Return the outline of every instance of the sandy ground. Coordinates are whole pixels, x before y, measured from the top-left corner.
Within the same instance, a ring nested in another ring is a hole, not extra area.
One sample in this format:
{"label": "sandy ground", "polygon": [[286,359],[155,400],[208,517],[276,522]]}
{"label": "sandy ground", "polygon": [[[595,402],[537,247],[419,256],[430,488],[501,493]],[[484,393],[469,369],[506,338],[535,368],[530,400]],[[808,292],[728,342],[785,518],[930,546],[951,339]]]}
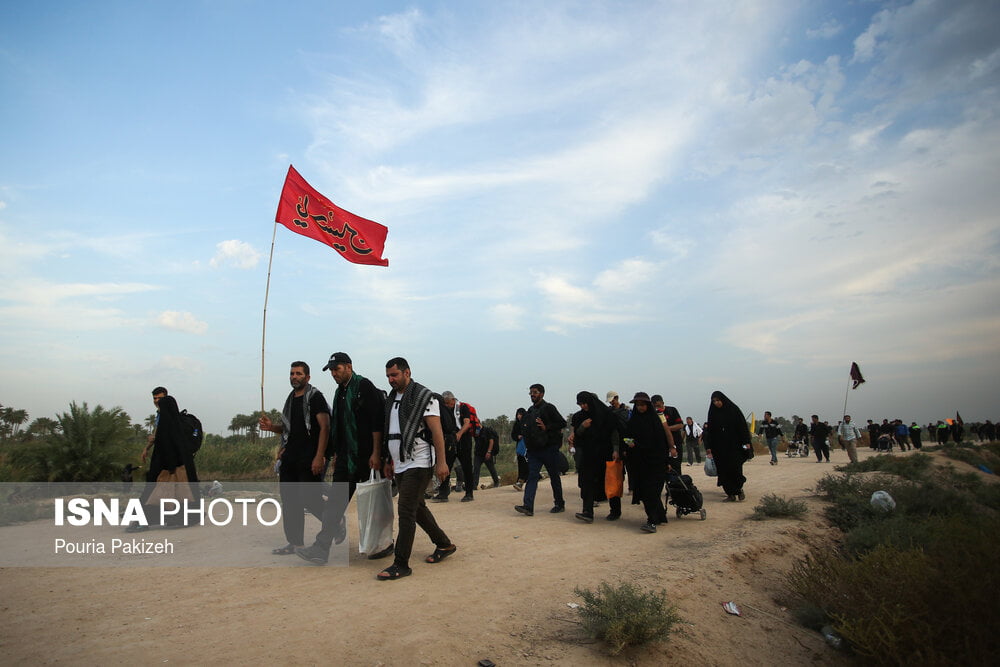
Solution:
{"label": "sandy ground", "polygon": [[[589,526],[573,518],[580,507],[574,475],[562,478],[568,497],[567,513],[550,514],[551,492],[547,480],[540,484],[534,517],[521,516],[512,509],[522,496],[509,486],[477,492],[475,503],[431,504],[439,523],[459,547],[457,554],[433,566],[421,560],[433,547],[418,528],[411,577],[391,582],[376,582],[375,575],[390,561],[370,561],[358,553],[353,502],[348,567],[314,567],[295,557],[271,557],[269,548],[283,544],[279,527],[272,528],[257,547],[260,567],[7,567],[0,570],[0,652],[4,663],[87,664],[196,664],[473,665],[485,658],[499,665],[629,664],[634,665],[770,665],[841,664],[846,662],[815,633],[796,626],[785,607],[784,574],[811,545],[823,545],[832,533],[820,518],[821,503],[810,493],[817,479],[848,460],[845,451],[835,450],[832,464],[782,456],[776,467],[760,454],[746,466],[746,502],[722,504],[723,494],[698,466],[684,468],[704,493],[707,521],[695,515],[673,518],[654,535],[639,532],[644,513],[625,498],[623,519],[605,522],[606,504],[598,508],[599,519]],[[594,588],[603,581],[631,580],[651,589],[665,589],[683,620],[668,639],[610,658],[603,644],[588,639],[576,619],[574,587]],[[768,492],[805,501],[811,510],[806,520],[747,520],[760,497]],[[197,542],[202,527],[168,532]],[[721,604],[735,600],[743,616],[727,615]],[[308,517],[307,536],[318,524]]]}

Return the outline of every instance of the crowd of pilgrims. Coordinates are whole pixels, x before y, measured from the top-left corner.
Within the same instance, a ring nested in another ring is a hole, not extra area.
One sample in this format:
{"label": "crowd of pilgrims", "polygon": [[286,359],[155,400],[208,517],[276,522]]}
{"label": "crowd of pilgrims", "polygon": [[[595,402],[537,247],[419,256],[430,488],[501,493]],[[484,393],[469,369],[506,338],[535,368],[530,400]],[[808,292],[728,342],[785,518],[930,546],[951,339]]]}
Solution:
{"label": "crowd of pilgrims", "polygon": [[[689,466],[695,457],[701,463],[700,444],[717,469],[717,483],[725,494],[724,503],[745,500],[743,465],[752,455],[752,438],[744,412],[719,390],[712,394],[707,421],[699,426],[689,417],[685,421],[675,407],[665,405],[661,396],[637,392],[627,404],[620,401],[616,391],[608,392],[605,402],[592,392],[582,391],[575,397],[579,410],[572,414],[566,426],[568,444],[576,462],[582,509],[575,517],[587,522],[594,521],[594,504],[607,501],[609,508],[608,521],[621,518],[621,496],[606,495],[608,462],[621,461],[633,505],[643,505],[647,518],[641,529],[654,533],[656,526],[667,522],[664,491],[668,477],[680,474],[686,446]],[[963,442],[967,427],[957,414],[955,419],[939,420],[923,427],[914,422],[908,425],[900,419],[869,420],[857,430],[868,434],[868,446],[879,452],[922,448],[925,427],[932,443]],[[516,410],[510,436],[517,445],[518,479],[514,486],[520,491],[528,479],[530,450],[525,443],[526,420],[533,416],[523,408]],[[788,444],[787,455],[807,455],[811,438],[819,431],[796,417],[788,434],[780,433]],[[980,441],[996,440],[996,424],[987,421],[968,425],[970,433]],[[838,441],[840,428],[823,421],[828,446]]]}
{"label": "crowd of pilgrims", "polygon": [[[608,501],[610,512],[605,518],[611,522],[621,517],[621,495],[606,494],[608,463],[622,461],[628,489],[632,492],[632,504],[643,505],[647,520],[641,527],[644,532],[656,532],[656,526],[667,522],[664,491],[668,475],[680,475],[686,428],[690,446],[697,448],[698,439],[704,446],[707,457],[713,460],[727,503],[745,500],[743,466],[751,446],[751,434],[741,409],[720,391],[712,393],[707,422],[702,427],[684,422],[676,408],[665,406],[660,396],[638,391],[630,401],[631,409],[613,392],[608,392],[606,403],[590,391],[577,394],[576,401],[580,409],[572,415],[568,423],[568,444],[575,457],[583,509],[575,517],[586,522],[594,521],[594,503]],[[518,479],[515,488],[520,489],[529,477],[529,460],[534,454],[526,436],[535,414],[520,407],[516,412],[510,439],[517,443]],[[694,438],[693,426],[698,429],[698,438]]]}

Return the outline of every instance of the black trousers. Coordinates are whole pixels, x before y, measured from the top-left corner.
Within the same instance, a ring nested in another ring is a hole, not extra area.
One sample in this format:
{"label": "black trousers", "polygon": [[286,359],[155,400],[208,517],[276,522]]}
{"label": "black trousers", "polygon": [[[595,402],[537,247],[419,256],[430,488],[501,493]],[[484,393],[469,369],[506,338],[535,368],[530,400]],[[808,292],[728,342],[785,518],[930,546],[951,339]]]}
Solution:
{"label": "black trousers", "polygon": [[[451,443],[447,443],[445,449],[445,459],[450,473],[454,468],[457,455],[455,446]],[[437,496],[441,498],[448,498],[451,492],[450,477],[439,485],[437,492]]]}
{"label": "black trousers", "polygon": [[470,442],[466,444],[459,442],[456,448],[457,458],[461,466],[461,473],[456,474],[459,482],[464,488],[466,496],[473,496],[475,469],[473,466],[473,444]]}
{"label": "black trousers", "polygon": [[[322,515],[322,527],[314,540],[317,545],[329,550],[338,533],[342,531],[346,532],[345,515],[348,505],[356,490],[358,473],[352,478],[348,471],[346,463],[340,465],[340,457],[338,457],[338,463],[335,467],[332,476],[333,488],[327,496]],[[347,494],[343,494],[343,485],[347,486]],[[365,461],[365,469],[370,469]]]}
{"label": "black trousers", "polygon": [[297,546],[304,544],[304,513],[306,509],[321,521],[324,513],[324,502],[322,496],[323,485],[322,484],[323,474],[314,475],[311,470],[311,461],[299,462],[282,459],[279,471],[279,488],[282,505],[282,520],[285,537],[288,543]]}
{"label": "black trousers", "polygon": [[499,485],[499,477],[495,462],[492,456],[488,459],[486,459],[477,455],[474,461],[475,477],[473,483],[473,487],[474,489],[479,487],[482,466],[485,464],[491,475],[494,484]]}

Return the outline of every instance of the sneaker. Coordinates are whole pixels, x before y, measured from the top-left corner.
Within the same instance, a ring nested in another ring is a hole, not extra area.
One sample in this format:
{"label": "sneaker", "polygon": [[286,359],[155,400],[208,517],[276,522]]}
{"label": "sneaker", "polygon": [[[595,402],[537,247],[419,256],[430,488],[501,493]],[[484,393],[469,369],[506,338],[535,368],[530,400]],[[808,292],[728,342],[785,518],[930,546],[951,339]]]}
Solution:
{"label": "sneaker", "polygon": [[316,544],[306,547],[299,547],[295,549],[295,553],[301,558],[306,561],[316,565],[325,565],[328,561],[328,551]]}
{"label": "sneaker", "polygon": [[449,501],[449,497],[445,496],[446,497],[435,496],[431,498],[431,502],[438,503],[442,503],[447,502]]}
{"label": "sneaker", "polygon": [[340,545],[347,538],[347,534],[346,519],[342,518],[335,529],[334,534],[334,544]]}
{"label": "sneaker", "polygon": [[561,505],[555,505],[550,511],[550,513],[561,513],[565,511],[565,507]]}
{"label": "sneaker", "polygon": [[736,496],[731,495],[727,495],[727,497],[722,501],[725,502],[736,502]]}
{"label": "sneaker", "polygon": [[609,521],[615,521],[621,518],[621,513],[613,512],[612,512],[607,515],[606,520]]}
{"label": "sneaker", "polygon": [[651,522],[647,522],[643,524],[640,528],[643,532],[650,533],[656,533],[656,526]]}
{"label": "sneaker", "polygon": [[594,519],[593,514],[589,514],[584,512],[579,512],[575,514],[576,518],[586,523],[593,523]]}
{"label": "sneaker", "polygon": [[519,480],[513,484],[513,488],[517,491],[522,491],[524,483]]}
{"label": "sneaker", "polygon": [[474,500],[474,497],[471,495],[465,495],[461,500],[461,502],[470,502]]}
{"label": "sneaker", "polygon": [[513,508],[518,512],[527,516],[533,516],[533,510],[528,508],[523,505],[518,505]]}

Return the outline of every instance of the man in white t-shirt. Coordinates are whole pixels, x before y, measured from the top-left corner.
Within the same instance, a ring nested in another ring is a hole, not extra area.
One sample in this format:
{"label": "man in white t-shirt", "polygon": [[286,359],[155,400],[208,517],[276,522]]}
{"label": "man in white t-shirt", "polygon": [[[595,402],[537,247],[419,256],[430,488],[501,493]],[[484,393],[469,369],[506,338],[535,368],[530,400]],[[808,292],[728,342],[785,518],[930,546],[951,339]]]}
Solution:
{"label": "man in white t-shirt", "polygon": [[458,549],[438,525],[425,501],[425,493],[433,476],[444,482],[450,473],[445,458],[445,447],[441,423],[439,402],[430,390],[411,379],[411,371],[405,358],[397,357],[386,362],[386,377],[393,390],[386,400],[383,455],[385,460],[384,472],[387,477],[395,477],[398,491],[398,534],[395,542],[394,563],[376,576],[380,580],[393,580],[408,576],[412,573],[409,563],[417,524],[426,532],[436,547],[434,553],[426,557],[425,563],[438,563]]}

